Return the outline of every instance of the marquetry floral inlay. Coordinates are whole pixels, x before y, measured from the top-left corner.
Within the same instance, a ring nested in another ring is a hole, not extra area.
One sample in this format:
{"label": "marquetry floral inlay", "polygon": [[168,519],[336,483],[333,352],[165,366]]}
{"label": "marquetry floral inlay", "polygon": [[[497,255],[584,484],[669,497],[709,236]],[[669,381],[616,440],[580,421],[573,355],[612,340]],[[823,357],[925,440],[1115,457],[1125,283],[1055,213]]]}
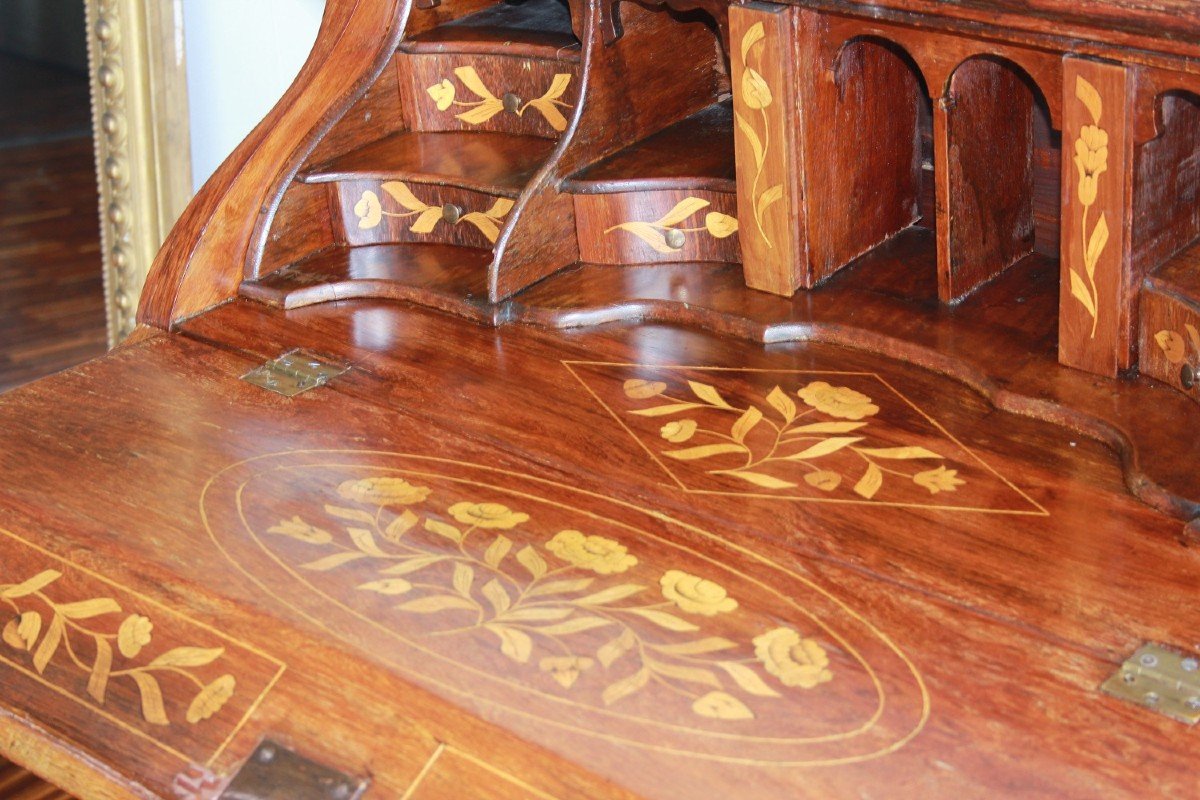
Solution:
{"label": "marquetry floral inlay", "polygon": [[353,210],[359,221],[359,228],[363,230],[373,229],[380,225],[384,217],[405,219],[414,218],[408,231],[418,234],[430,234],[441,221],[455,226],[463,221],[474,226],[492,243],[496,242],[505,217],[514,205],[513,201],[507,198],[496,198],[489,210],[468,212],[456,217],[448,217],[443,206],[431,205],[419,200],[404,183],[397,181],[381,183],[380,190],[406,210],[402,212],[394,212],[384,209],[383,202],[377,193],[370,190],[364,191]]}
{"label": "marquetry floral inlay", "polygon": [[1155,341],[1164,354],[1169,363],[1176,365],[1182,364],[1188,360],[1188,341],[1191,345],[1193,364],[1200,362],[1200,332],[1194,324],[1184,323],[1184,329],[1188,339],[1176,331],[1166,330],[1159,330],[1154,337]]}
{"label": "marquetry floral inlay", "polygon": [[1082,126],[1075,144],[1074,162],[1079,176],[1078,197],[1081,213],[1080,229],[1082,238],[1083,268],[1082,275],[1073,265],[1070,269],[1071,294],[1084,306],[1092,320],[1091,339],[1096,335],[1100,302],[1095,276],[1098,262],[1108,242],[1109,230],[1105,212],[1101,213],[1094,227],[1089,231],[1089,213],[1097,199],[1100,177],[1108,168],[1108,134],[1100,125],[1103,108],[1101,96],[1094,86],[1080,75],[1076,78],[1076,98],[1086,107],[1094,124]]}
{"label": "marquetry floral inlay", "polygon": [[46,570],[20,583],[0,585],[0,606],[7,607],[12,615],[2,629],[3,644],[31,659],[32,668],[42,676],[57,657],[62,666],[88,676],[86,692],[97,704],[104,705],[111,682],[124,679],[135,684],[141,699],[141,713],[147,722],[161,726],[170,726],[160,680],[168,679],[193,685],[196,692],[183,715],[189,724],[198,724],[219,712],[235,693],[237,683],[233,675],[225,674],[207,682],[197,677],[196,670],[216,663],[225,653],[224,648],[174,647],[148,660],[143,654],[154,639],[154,623],[145,615],[124,612],[115,599],[102,597],[70,601],[55,600],[50,591],[63,575],[56,570]]}
{"label": "marquetry floral inlay", "polygon": [[656,687],[701,717],[726,721],[754,719],[753,704],[773,701],[789,691],[810,690],[835,678],[823,644],[790,626],[777,625],[741,643],[719,634],[731,626],[710,630],[724,615],[739,614],[739,600],[713,577],[678,568],[659,569],[642,559],[631,543],[577,529],[542,531],[529,513],[498,503],[454,496],[444,500],[430,489],[397,477],[368,477],[343,481],[336,490],[341,500],[323,506],[328,519],[310,520],[297,515],[281,520],[267,532],[297,542],[296,569],[312,574],[355,570],[355,592],[386,600],[388,613],[414,615],[432,623],[425,636],[473,639],[487,635],[503,657],[544,676],[565,693],[596,691],[602,705],[611,706]]}
{"label": "marquetry floral inlay", "polygon": [[[851,388],[817,380],[790,392],[778,385],[758,401],[741,408],[730,403],[714,385],[688,380],[688,394],[681,397],[669,393],[666,382],[631,378],[622,385],[627,398],[654,404],[626,412],[640,417],[673,418],[662,425],[659,438],[668,445],[687,445],[661,449],[662,456],[679,461],[740,458],[740,465],[708,470],[708,474],[728,476],[765,489],[780,490],[797,488],[800,480],[821,492],[831,493],[847,479],[854,479],[853,492],[866,499],[873,499],[888,478],[909,481],[931,493],[952,492],[965,483],[954,469],[946,468],[943,456],[919,445],[881,446],[869,442],[871,418],[880,413],[880,406],[869,396]],[[714,411],[728,417],[728,427],[704,427],[690,415]],[[854,455],[855,470],[848,473],[844,454]],[[841,469],[828,463],[836,453]],[[905,470],[901,465],[914,462],[922,466]]]}
{"label": "marquetry floral inlay", "polygon": [[477,97],[478,101],[466,102],[456,100],[457,88],[451,80],[444,78],[438,83],[426,89],[439,111],[445,111],[454,106],[470,109],[456,114],[456,118],[470,125],[482,125],[506,109],[520,118],[531,107],[538,111],[555,131],[562,132],[567,128],[567,121],[558,107],[571,109],[572,105],[561,100],[569,85],[572,77],[570,73],[559,73],[554,75],[550,86],[541,96],[531,100],[506,107],[505,101],[497,97],[489,90],[473,67],[465,66],[454,69],[454,74],[464,87]]}
{"label": "marquetry floral inlay", "polygon": [[711,205],[709,201],[695,197],[686,197],[659,219],[652,222],[633,221],[617,224],[605,230],[606,235],[618,229],[631,233],[658,253],[669,254],[679,252],[686,242],[686,234],[704,232],[718,239],[723,239],[737,232],[739,223],[735,217],[716,211],[710,211],[705,216],[703,225],[691,227],[678,227],[689,218]]}
{"label": "marquetry floral inlay", "polygon": [[[768,247],[773,247],[764,222],[768,208],[783,198],[783,184],[776,184],[764,189],[760,189],[771,142],[770,121],[766,110],[774,101],[772,90],[760,71],[762,54],[765,47],[766,34],[762,21],[751,26],[742,37],[739,53],[742,67],[742,77],[734,113],[737,128],[750,147],[756,165],[749,196],[753,199],[753,215],[758,233]],[[739,107],[760,113],[761,135],[753,122],[740,112]]]}

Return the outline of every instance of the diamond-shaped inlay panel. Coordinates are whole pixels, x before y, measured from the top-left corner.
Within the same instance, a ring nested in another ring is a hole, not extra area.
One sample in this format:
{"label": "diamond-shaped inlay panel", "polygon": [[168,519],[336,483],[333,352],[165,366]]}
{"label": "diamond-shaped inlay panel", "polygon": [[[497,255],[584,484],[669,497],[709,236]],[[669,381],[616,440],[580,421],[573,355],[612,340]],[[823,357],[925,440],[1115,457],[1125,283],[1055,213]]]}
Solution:
{"label": "diamond-shaped inlay panel", "polygon": [[947,430],[878,374],[861,372],[731,369],[566,361],[566,366],[681,489],[689,492],[746,495],[802,501],[860,503],[1043,515],[1044,509],[959,442]]}

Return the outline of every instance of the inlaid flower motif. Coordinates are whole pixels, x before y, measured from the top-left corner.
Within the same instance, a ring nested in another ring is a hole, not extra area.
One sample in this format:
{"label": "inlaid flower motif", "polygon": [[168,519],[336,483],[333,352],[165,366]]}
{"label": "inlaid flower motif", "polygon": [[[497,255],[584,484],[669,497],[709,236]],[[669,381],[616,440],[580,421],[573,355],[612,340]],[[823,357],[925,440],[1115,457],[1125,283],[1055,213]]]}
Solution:
{"label": "inlaid flower motif", "polygon": [[1080,203],[1085,206],[1091,206],[1096,200],[1099,176],[1108,169],[1108,133],[1096,125],[1085,125],[1081,130],[1075,144],[1076,153],[1074,159],[1080,179],[1078,192]]}
{"label": "inlaid flower motif", "polygon": [[445,111],[454,103],[456,91],[455,87],[449,79],[444,79],[439,83],[429,87],[427,91],[431,98],[435,101],[436,107],[439,111]]}
{"label": "inlaid flower motif", "polygon": [[729,596],[724,588],[715,582],[678,570],[669,570],[661,577],[660,582],[663,596],[683,611],[706,616],[714,616],[718,614],[732,611],[737,608],[738,602]]}
{"label": "inlaid flower motif", "polygon": [[151,642],[152,636],[153,624],[147,617],[133,613],[124,620],[118,630],[117,638],[118,648],[123,656],[127,658],[134,658]]}
{"label": "inlaid flower motif", "polygon": [[303,521],[299,516],[293,516],[292,520],[282,520],[276,525],[268,529],[269,533],[286,536],[310,544],[326,544],[333,540],[332,534]]}
{"label": "inlaid flower motif", "polygon": [[347,480],[339,485],[338,492],[343,498],[362,503],[382,506],[409,505],[424,502],[431,492],[429,488],[412,485],[403,479],[392,477],[374,477],[355,480]]}
{"label": "inlaid flower motif", "polygon": [[3,641],[10,646],[18,650],[25,651],[31,650],[36,642],[42,628],[42,616],[36,612],[25,612],[10,620],[3,630]]}
{"label": "inlaid flower motif", "polygon": [[233,695],[236,687],[236,679],[231,675],[225,674],[203,688],[190,705],[185,716],[189,724],[194,724],[208,719],[221,710]]}
{"label": "inlaid flower motif", "polygon": [[824,381],[815,381],[796,392],[805,403],[821,412],[840,419],[857,420],[878,414],[880,408],[872,402],[870,397],[847,387],[835,387]]}
{"label": "inlaid flower motif", "polygon": [[660,381],[651,381],[640,379],[629,379],[624,382],[623,389],[626,396],[632,399],[646,399],[660,395],[665,391],[667,387],[665,383]]}
{"label": "inlaid flower motif", "polygon": [[834,674],[828,669],[829,659],[823,648],[811,639],[806,639],[793,629],[781,627],[754,638],[755,653],[767,671],[779,679],[784,686],[810,689],[832,680]]}
{"label": "inlaid flower motif", "polygon": [[449,512],[458,522],[486,529],[494,529],[509,530],[529,520],[529,514],[513,511],[503,504],[495,503],[481,503],[461,502],[455,504],[449,508]]}
{"label": "inlaid flower motif", "polygon": [[363,230],[372,229],[379,225],[382,220],[383,214],[382,204],[378,195],[371,191],[365,191],[353,209],[359,220],[359,228]]}
{"label": "inlaid flower motif", "polygon": [[666,440],[673,443],[680,443],[688,441],[696,432],[698,424],[695,420],[689,419],[667,422],[660,430],[661,437]]}
{"label": "inlaid flower motif", "polygon": [[913,478],[914,483],[928,489],[931,494],[936,494],[941,491],[955,491],[956,487],[966,482],[957,478],[957,470],[949,470],[944,466],[939,466],[938,468],[918,473]]}
{"label": "inlaid flower motif", "polygon": [[550,673],[552,678],[564,688],[571,688],[582,672],[592,667],[595,663],[593,659],[586,657],[564,656],[542,658],[538,665],[542,671]]}
{"label": "inlaid flower motif", "polygon": [[546,545],[546,549],[574,566],[586,569],[605,575],[624,572],[638,563],[638,558],[627,553],[627,548],[614,540],[594,535],[586,535],[576,530],[563,530],[556,534]]}
{"label": "inlaid flower motif", "polygon": [[708,212],[705,218],[705,227],[709,234],[716,238],[720,239],[725,238],[737,232],[739,227],[738,218],[719,212]]}
{"label": "inlaid flower motif", "polygon": [[753,712],[741,701],[727,693],[719,691],[712,691],[697,699],[692,706],[694,712],[699,715],[710,718],[724,720],[746,720],[755,718]]}
{"label": "inlaid flower motif", "polygon": [[742,100],[748,108],[756,110],[769,107],[773,99],[769,85],[761,74],[751,67],[747,66],[744,70],[741,84]]}

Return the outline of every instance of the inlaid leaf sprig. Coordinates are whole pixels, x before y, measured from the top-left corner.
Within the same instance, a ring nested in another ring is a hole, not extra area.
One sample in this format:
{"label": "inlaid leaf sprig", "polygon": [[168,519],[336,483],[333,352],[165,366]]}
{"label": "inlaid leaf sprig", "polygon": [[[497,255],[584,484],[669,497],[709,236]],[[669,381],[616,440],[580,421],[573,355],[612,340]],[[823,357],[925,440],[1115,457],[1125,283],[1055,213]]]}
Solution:
{"label": "inlaid leaf sprig", "polygon": [[715,238],[723,239],[737,232],[739,223],[735,217],[715,211],[707,212],[702,226],[681,228],[677,226],[710,205],[709,201],[695,197],[686,197],[660,218],[652,222],[632,221],[617,224],[606,229],[603,233],[608,234],[615,230],[623,230],[633,234],[657,252],[667,254],[679,252],[686,242],[686,234],[705,231]]}
{"label": "inlaid leaf sprig", "polygon": [[[697,381],[687,381],[691,397],[669,396],[666,382],[630,378],[623,386],[626,396],[635,400],[653,400],[658,404],[627,412],[640,417],[674,417],[701,411],[728,413],[731,421],[727,432],[703,427],[691,416],[666,422],[660,430],[660,438],[671,444],[690,444],[684,448],[662,450],[663,456],[680,461],[698,461],[716,457],[741,456],[745,463],[735,467],[708,470],[708,474],[730,476],[766,490],[791,490],[800,485],[789,478],[799,469],[806,484],[825,493],[836,491],[846,476],[822,460],[840,452],[853,453],[863,466],[852,490],[865,499],[873,499],[884,484],[886,475],[902,478],[935,493],[954,490],[965,482],[944,465],[909,473],[899,468],[897,462],[944,460],[941,455],[918,445],[877,447],[867,444],[867,426],[880,409],[869,396],[848,387],[833,386],[824,381],[812,381],[794,393],[805,406],[803,410],[781,386],[775,386],[760,403],[741,408],[729,403],[715,386]],[[760,426],[769,430],[771,436],[750,438]]]}
{"label": "inlaid leaf sprig", "polygon": [[337,523],[321,528],[293,515],[268,531],[326,553],[299,566],[309,572],[331,572],[356,563],[374,575],[355,586],[357,592],[395,600],[393,611],[446,620],[427,635],[438,637],[487,632],[505,657],[520,665],[533,664],[563,690],[576,690],[585,676],[593,679],[603,706],[615,705],[654,686],[687,699],[694,714],[716,720],[734,721],[754,718],[751,700],[780,698],[782,689],[812,689],[834,678],[824,647],[790,628],[778,627],[752,640],[753,651],[721,635],[705,635],[701,625],[708,619],[735,612],[740,605],[720,584],[676,568],[662,572],[654,583],[644,580],[638,557],[616,540],[572,529],[560,530],[548,539],[527,531],[530,515],[493,502],[457,501],[440,514],[427,508],[431,490],[391,476],[344,481],[338,494],[357,505],[327,504],[324,511]]}
{"label": "inlaid leaf sprig", "polygon": [[[225,648],[175,647],[143,663],[137,663],[153,640],[153,624],[148,617],[134,613],[125,615],[117,626],[96,627],[93,621],[110,621],[114,615],[124,614],[119,604],[111,598],[101,597],[69,602],[57,602],[46,593],[63,575],[56,570],[46,570],[18,584],[0,585],[0,602],[16,615],[4,626],[1,639],[10,649],[30,654],[32,668],[42,676],[58,654],[65,654],[62,664],[88,675],[87,693],[98,705],[104,705],[111,681],[124,678],[133,682],[139,691],[142,715],[147,722],[161,726],[170,725],[159,680],[172,675],[194,685],[197,690],[184,715],[190,725],[209,719],[223,708],[236,691],[236,679],[227,673],[206,684],[193,671],[212,664],[223,656]],[[90,663],[82,657],[92,652]]]}
{"label": "inlaid leaf sprig", "polygon": [[[406,212],[391,212],[384,209],[379,195],[370,190],[364,191],[353,211],[359,219],[359,228],[366,230],[376,228],[384,217],[401,218],[416,217],[409,228],[410,232],[418,234],[429,234],[445,219],[444,207],[426,203],[417,198],[402,181],[389,181],[381,184],[380,189],[403,208]],[[499,236],[500,228],[504,223],[504,218],[513,207],[514,201],[502,197],[496,199],[486,211],[474,211],[463,214],[451,224],[468,223],[477,228],[490,242],[495,243]]]}
{"label": "inlaid leaf sprig", "polygon": [[[426,89],[439,111],[446,111],[452,106],[468,107],[468,110],[455,114],[456,118],[470,125],[482,125],[506,109],[504,101],[493,94],[480,77],[474,67],[464,66],[455,69],[454,74],[464,87],[480,99],[472,102],[464,102],[456,99],[456,88],[453,82],[446,78]],[[560,99],[569,87],[572,76],[568,73],[559,73],[554,75],[549,87],[542,95],[513,109],[512,113],[519,117],[530,107],[537,109],[555,131],[562,132],[567,128],[567,120],[559,109],[573,107]]]}

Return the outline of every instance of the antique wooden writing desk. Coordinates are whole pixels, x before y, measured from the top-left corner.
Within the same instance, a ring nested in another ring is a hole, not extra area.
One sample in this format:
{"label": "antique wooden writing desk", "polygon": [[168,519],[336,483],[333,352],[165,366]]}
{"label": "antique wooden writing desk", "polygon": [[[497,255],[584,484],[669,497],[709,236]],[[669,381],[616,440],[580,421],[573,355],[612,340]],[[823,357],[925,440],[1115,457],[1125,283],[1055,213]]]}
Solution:
{"label": "antique wooden writing desk", "polygon": [[[392,798],[1195,797],[1199,705],[1196,536],[1200,339],[1200,12],[1192,2],[796,2],[792,3],[330,0],[313,56],[282,101],[199,194],[161,251],[134,338],[107,357],[0,398],[0,754],[80,798]],[[31,778],[10,764],[0,778],[32,798]]]}

